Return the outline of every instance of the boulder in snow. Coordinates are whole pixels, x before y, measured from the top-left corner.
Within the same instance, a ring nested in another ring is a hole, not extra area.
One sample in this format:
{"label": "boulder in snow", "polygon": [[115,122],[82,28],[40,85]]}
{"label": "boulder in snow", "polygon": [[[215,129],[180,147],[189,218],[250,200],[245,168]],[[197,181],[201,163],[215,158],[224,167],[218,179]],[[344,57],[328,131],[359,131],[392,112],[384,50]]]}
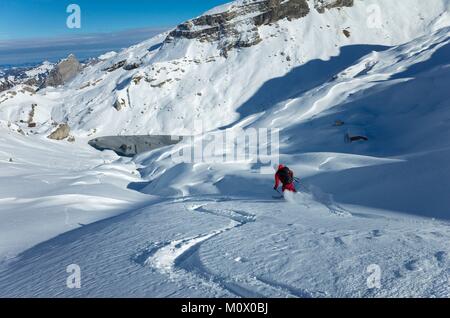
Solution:
{"label": "boulder in snow", "polygon": [[69,136],[70,132],[70,128],[68,124],[66,123],[62,124],[60,124],[57,129],[48,136],[49,139],[58,140],[63,140]]}
{"label": "boulder in snow", "polygon": [[123,109],[126,105],[126,103],[124,99],[122,98],[118,98],[115,102],[113,106],[117,111],[119,111]]}

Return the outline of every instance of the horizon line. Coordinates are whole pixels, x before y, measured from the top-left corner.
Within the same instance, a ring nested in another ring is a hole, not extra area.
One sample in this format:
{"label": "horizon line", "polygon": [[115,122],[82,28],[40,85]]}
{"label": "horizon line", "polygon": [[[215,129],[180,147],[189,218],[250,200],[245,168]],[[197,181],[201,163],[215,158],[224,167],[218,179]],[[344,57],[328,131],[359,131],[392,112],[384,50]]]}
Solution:
{"label": "horizon line", "polygon": [[79,34],[73,34],[49,37],[8,40],[0,40],[0,66],[11,66],[31,64],[37,64],[46,61],[56,61],[68,56],[71,53],[75,55],[82,60],[94,57],[110,51],[118,51],[137,44],[169,31],[173,26],[163,26],[159,27],[135,28],[111,32],[103,32]]}

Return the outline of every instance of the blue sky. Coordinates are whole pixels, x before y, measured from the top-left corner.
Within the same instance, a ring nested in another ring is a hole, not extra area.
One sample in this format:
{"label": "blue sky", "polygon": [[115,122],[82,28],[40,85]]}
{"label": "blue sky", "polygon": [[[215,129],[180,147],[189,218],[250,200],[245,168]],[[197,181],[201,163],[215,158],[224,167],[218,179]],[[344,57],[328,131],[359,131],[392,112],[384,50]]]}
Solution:
{"label": "blue sky", "polygon": [[[156,27],[168,27],[198,15],[212,7],[230,1],[224,0],[1,0],[0,5],[0,40],[24,38],[49,37],[70,34],[112,32],[128,29]],[[82,24],[82,29],[68,29],[66,25],[67,16],[66,9],[68,5],[73,3],[81,6]]]}
{"label": "blue sky", "polygon": [[[181,22],[199,15],[203,12],[217,5],[231,1],[229,0],[67,0],[0,0],[0,64],[33,62],[45,57],[45,50],[51,51],[55,49],[60,53],[51,53],[48,59],[57,58],[66,53],[67,39],[73,39],[72,43],[80,40],[80,47],[83,47],[83,37],[95,34],[99,39],[103,37],[103,33],[109,33],[113,34],[111,41],[107,44],[99,43],[95,48],[89,43],[89,49],[92,54],[128,46],[148,38]],[[81,29],[69,29],[65,23],[69,15],[66,11],[67,6],[72,3],[81,6]],[[82,51],[82,55],[89,55],[88,51]],[[134,35],[132,30],[138,30]]]}

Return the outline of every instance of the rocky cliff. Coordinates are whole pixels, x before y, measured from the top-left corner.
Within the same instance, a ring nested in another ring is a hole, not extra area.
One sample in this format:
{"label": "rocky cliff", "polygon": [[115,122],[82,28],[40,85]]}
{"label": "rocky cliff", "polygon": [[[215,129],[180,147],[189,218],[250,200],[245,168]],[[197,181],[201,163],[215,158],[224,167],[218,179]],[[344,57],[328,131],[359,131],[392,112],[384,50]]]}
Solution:
{"label": "rocky cliff", "polygon": [[55,68],[51,71],[44,84],[44,86],[50,86],[55,87],[64,84],[74,78],[82,69],[82,65],[72,53],[68,58],[63,60],[57,64]]}
{"label": "rocky cliff", "polygon": [[303,18],[311,12],[310,4],[314,4],[314,9],[321,13],[328,9],[353,6],[353,0],[315,0],[311,3],[306,0],[254,0],[237,2],[226,10],[222,12],[214,12],[183,23],[170,33],[165,42],[171,42],[178,38],[197,39],[201,41],[218,42],[223,55],[226,56],[228,51],[234,48],[249,47],[257,44],[262,41],[259,32],[259,26],[266,25],[285,19],[289,20]]}

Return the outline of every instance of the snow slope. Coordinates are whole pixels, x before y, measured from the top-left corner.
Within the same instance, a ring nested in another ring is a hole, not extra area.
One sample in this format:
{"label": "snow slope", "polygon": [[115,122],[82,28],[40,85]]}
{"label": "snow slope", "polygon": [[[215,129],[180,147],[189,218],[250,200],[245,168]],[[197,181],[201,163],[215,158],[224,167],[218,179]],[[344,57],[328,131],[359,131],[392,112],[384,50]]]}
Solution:
{"label": "snow slope", "polygon": [[[32,94],[19,94],[0,105],[1,115],[14,122],[2,131],[5,147],[0,175],[10,189],[2,198],[2,225],[7,232],[18,217],[12,211],[20,211],[17,233],[2,235],[0,274],[0,297],[138,297],[450,297],[450,222],[448,190],[449,129],[450,31],[448,24],[448,1],[379,1],[384,11],[384,29],[365,29],[366,3],[357,0],[354,7],[327,11],[322,15],[313,11],[307,17],[258,29],[264,40],[253,47],[229,51],[228,58],[217,56],[215,61],[205,62],[211,51],[219,54],[215,43],[199,43],[183,39],[160,46],[166,35],[139,44],[89,68],[69,85]],[[211,136],[229,132],[233,137],[242,134],[241,128],[280,128],[280,160],[292,168],[301,179],[300,193],[282,200],[272,199],[272,176],[259,173],[260,165],[243,160],[232,163],[221,163],[222,152],[210,153],[204,162],[175,163],[172,156],[189,145],[183,143],[136,156],[132,161],[85,148],[86,140],[100,134],[192,131],[192,119],[206,117],[208,133],[197,137],[196,142],[208,143]],[[69,121],[77,144],[51,142],[43,138],[51,129],[51,121]],[[39,98],[36,110],[39,126],[30,131],[13,120],[28,113],[29,103]],[[81,289],[67,289],[67,265],[78,264],[81,269]],[[73,220],[86,226],[63,226],[61,215],[68,206],[74,209]],[[129,71],[120,67],[111,72],[101,71],[125,59],[142,65]],[[368,142],[344,143],[345,134],[368,136]],[[376,268],[380,270],[380,288],[367,283]],[[169,78],[169,72],[180,73],[180,81],[173,80],[158,87],[150,87]],[[32,171],[45,184],[34,190],[35,180],[24,181]],[[59,219],[49,218],[40,207],[45,202]],[[125,98],[121,111],[112,108],[116,97]],[[351,37],[342,36],[343,25],[350,25]],[[36,229],[35,224],[49,224],[50,231]],[[323,47],[317,45],[317,33],[324,36]],[[87,215],[82,211],[91,210],[94,202],[99,211]],[[212,107],[226,98],[227,107]],[[210,12],[219,13],[231,7],[226,5]],[[48,158],[59,158],[49,170]],[[33,235],[19,237],[31,227]],[[202,99],[201,103],[188,98],[190,94]],[[30,160],[29,148],[38,155]],[[285,35],[298,40],[284,42]],[[18,135],[19,126],[28,136]],[[78,89],[89,80],[90,86]],[[74,150],[80,158],[73,161]],[[162,106],[170,102],[170,111]],[[113,217],[89,224],[107,216]]]}
{"label": "snow slope", "polygon": [[10,259],[39,242],[44,241],[60,234],[99,220],[119,214],[133,206],[140,206],[148,197],[126,188],[129,183],[140,179],[134,165],[111,152],[99,153],[88,147],[84,141],[80,141],[75,144],[62,144],[34,136],[25,136],[10,131],[5,123],[0,122],[0,139],[2,146],[0,153],[0,185],[1,189],[0,204],[0,262]]}
{"label": "snow slope", "polygon": [[[315,1],[309,0],[310,13],[303,18],[291,20],[283,19],[271,24],[257,26],[261,43],[248,47],[231,50],[226,58],[221,55],[220,45],[235,38],[231,35],[225,35],[218,41],[201,41],[197,39],[178,38],[168,41],[166,33],[125,50],[97,64],[89,66],[73,81],[64,87],[57,89],[48,88],[32,96],[32,100],[45,115],[36,125],[47,132],[52,129],[51,122],[68,122],[77,137],[93,133],[97,136],[121,134],[190,134],[193,130],[193,120],[203,120],[207,130],[226,125],[273,104],[277,99],[288,97],[298,86],[293,83],[283,88],[283,93],[268,94],[261,100],[252,98],[265,83],[274,78],[285,76],[300,66],[316,60],[326,60],[340,55],[341,48],[361,44],[360,51],[353,50],[340,67],[347,66],[380,45],[386,46],[397,45],[450,24],[449,10],[450,4],[449,0],[432,0],[427,2],[416,0],[392,1],[388,0],[366,1],[355,1],[354,6],[327,10],[322,14],[314,9]],[[0,95],[0,119],[16,122],[20,120],[17,111],[18,107],[26,112],[31,100],[19,92],[17,96],[4,101],[4,96]],[[245,15],[236,30],[243,36],[245,30],[254,28]],[[136,64],[137,68],[127,69],[120,67],[120,62],[130,65]],[[231,6],[226,6],[211,13],[220,13]],[[247,1],[234,3],[237,8]],[[118,102],[121,106],[118,112],[114,106]],[[345,36],[344,30],[349,31],[350,37]]]}
{"label": "snow slope", "polygon": [[[0,273],[0,296],[103,297],[133,296],[138,297],[390,297],[448,297],[450,291],[448,281],[448,241],[450,234],[448,223],[404,217],[380,211],[357,208],[351,210],[362,213],[351,217],[338,216],[306,195],[302,195],[302,206],[270,201],[250,201],[222,198],[209,199],[200,197],[178,202],[172,200],[73,231],[28,250]],[[372,264],[378,264],[382,270],[382,289],[371,289],[366,286],[367,268]],[[81,289],[68,289],[65,284],[67,278],[66,267],[74,263],[81,267]]]}
{"label": "snow slope", "polygon": [[[446,193],[450,178],[446,163],[449,150],[449,126],[447,122],[450,96],[446,88],[449,80],[449,28],[444,28],[432,35],[421,37],[409,43],[380,52],[373,52],[358,60],[352,65],[333,75],[327,76],[327,81],[311,87],[307,90],[298,82],[298,92],[293,91],[289,98],[281,101],[265,111],[246,119],[228,130],[240,134],[238,128],[281,128],[280,136],[282,161],[295,169],[299,175],[310,179],[326,192],[332,193],[343,202],[448,219],[450,202]],[[188,195],[202,193],[221,193],[231,187],[233,194],[245,193],[253,196],[261,194],[262,189],[254,186],[249,194],[247,183],[240,180],[244,176],[256,185],[264,183],[264,176],[255,175],[259,165],[244,161],[234,165],[212,164],[207,163],[221,161],[221,152],[201,163],[175,165],[171,155],[180,152],[191,144],[182,144],[168,151],[164,150],[137,158],[146,167],[142,172],[151,182],[144,191],[166,195]],[[285,77],[274,79],[260,90],[264,95],[303,75],[321,76],[319,69],[331,70],[334,60],[310,66],[306,64]],[[362,134],[370,138],[368,143],[346,144],[343,139],[347,132],[351,135]],[[197,140],[207,147],[209,136]],[[345,122],[344,126],[335,127],[334,123],[339,120]]]}

